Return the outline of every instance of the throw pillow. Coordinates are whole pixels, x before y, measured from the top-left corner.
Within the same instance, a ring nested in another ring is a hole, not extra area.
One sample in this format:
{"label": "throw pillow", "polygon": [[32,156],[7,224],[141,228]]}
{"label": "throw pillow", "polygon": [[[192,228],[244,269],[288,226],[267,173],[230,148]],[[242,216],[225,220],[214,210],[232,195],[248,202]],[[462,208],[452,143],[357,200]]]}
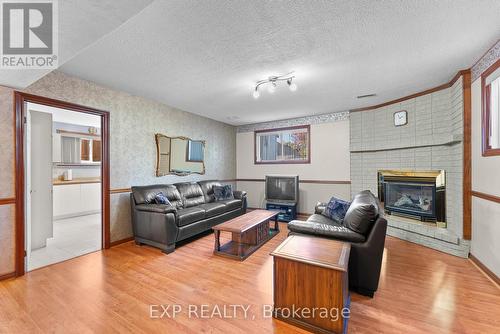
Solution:
{"label": "throw pillow", "polygon": [[234,199],[234,197],[231,185],[227,185],[219,186],[215,185],[213,186],[213,190],[214,196],[216,201],[220,201],[230,199]]}
{"label": "throw pillow", "polygon": [[171,204],[167,197],[161,192],[160,192],[155,195],[155,203],[158,204],[162,204],[171,205]]}
{"label": "throw pillow", "polygon": [[327,205],[324,210],[322,214],[338,223],[342,223],[343,220],[348,210],[351,203],[347,201],[342,200],[335,197],[332,197]]}

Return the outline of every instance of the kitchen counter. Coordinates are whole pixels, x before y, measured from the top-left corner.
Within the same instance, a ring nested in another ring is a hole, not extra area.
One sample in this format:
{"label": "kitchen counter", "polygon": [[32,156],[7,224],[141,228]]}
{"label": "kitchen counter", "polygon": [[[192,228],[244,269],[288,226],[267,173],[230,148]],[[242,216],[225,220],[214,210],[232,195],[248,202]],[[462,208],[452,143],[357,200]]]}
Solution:
{"label": "kitchen counter", "polygon": [[69,181],[67,181],[59,179],[55,179],[53,180],[53,184],[54,186],[63,185],[82,184],[95,183],[101,183],[101,179],[99,178],[74,178],[73,180]]}

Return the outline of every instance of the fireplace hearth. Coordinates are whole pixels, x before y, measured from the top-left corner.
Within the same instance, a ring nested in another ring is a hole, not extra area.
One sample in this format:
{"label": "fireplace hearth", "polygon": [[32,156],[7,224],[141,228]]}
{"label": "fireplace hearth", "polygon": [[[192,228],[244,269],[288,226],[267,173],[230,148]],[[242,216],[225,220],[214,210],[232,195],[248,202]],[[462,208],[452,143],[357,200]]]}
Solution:
{"label": "fireplace hearth", "polygon": [[390,170],[382,170],[378,172],[378,184],[379,198],[383,204],[386,214],[397,215],[428,222],[445,222],[445,175],[444,171],[412,171]]}

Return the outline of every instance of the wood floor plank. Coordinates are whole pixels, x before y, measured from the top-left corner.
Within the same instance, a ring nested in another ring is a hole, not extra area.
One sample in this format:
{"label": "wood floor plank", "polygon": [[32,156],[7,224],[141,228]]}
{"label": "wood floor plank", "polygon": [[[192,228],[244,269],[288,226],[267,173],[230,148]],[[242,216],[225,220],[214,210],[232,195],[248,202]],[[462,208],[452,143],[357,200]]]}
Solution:
{"label": "wood floor plank", "polygon": [[[138,246],[131,242],[31,272],[20,278],[0,282],[0,333],[70,333],[157,333],[161,332],[190,333],[304,333],[305,331],[280,321],[262,316],[263,304],[272,305],[272,259],[269,255],[287,236],[286,224],[281,224],[281,232],[243,262],[213,255],[213,234],[208,234],[178,247],[175,252],[168,255],[148,246]],[[352,293],[351,316],[348,327],[351,333],[500,333],[500,290],[468,261],[398,239],[387,237],[379,289],[373,299]],[[188,316],[188,304],[218,306],[239,304],[250,305],[249,319],[244,319],[241,311],[236,319],[202,319]],[[180,304],[184,310],[174,318],[150,319],[150,304]],[[231,235],[222,233],[221,242],[230,241]]]}

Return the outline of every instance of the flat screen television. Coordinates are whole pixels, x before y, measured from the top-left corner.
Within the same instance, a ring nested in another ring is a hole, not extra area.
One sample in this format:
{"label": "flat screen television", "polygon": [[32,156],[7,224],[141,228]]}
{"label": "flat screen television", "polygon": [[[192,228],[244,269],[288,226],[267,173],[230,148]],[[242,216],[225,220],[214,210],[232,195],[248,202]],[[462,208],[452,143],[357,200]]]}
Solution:
{"label": "flat screen television", "polygon": [[299,190],[299,179],[298,175],[266,175],[265,180],[265,198],[268,203],[283,203],[292,204],[298,202]]}

